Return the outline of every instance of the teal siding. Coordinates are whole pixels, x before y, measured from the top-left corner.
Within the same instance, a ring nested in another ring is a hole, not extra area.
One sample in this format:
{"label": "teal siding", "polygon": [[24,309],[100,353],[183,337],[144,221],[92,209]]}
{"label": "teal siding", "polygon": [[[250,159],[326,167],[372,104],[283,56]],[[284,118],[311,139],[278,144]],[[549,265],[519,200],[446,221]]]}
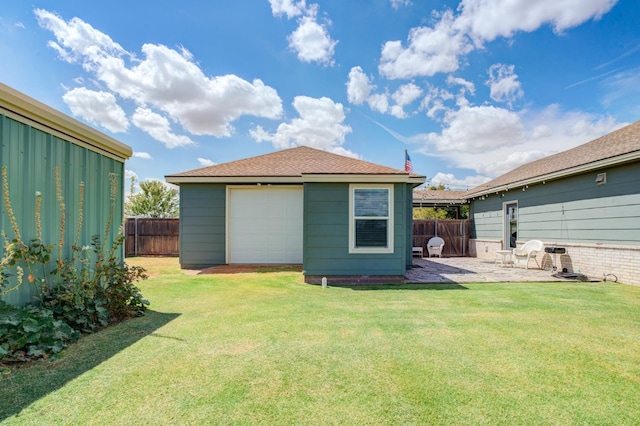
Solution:
{"label": "teal siding", "polygon": [[349,254],[349,184],[335,183],[307,183],[304,189],[304,229],[303,268],[307,276],[364,275],[404,275],[408,257],[411,253],[406,234],[409,228],[407,208],[411,208],[411,192],[405,184],[396,184],[394,190],[394,254]]}
{"label": "teal siding", "polygon": [[[93,235],[104,236],[111,209],[111,194],[110,175],[114,176],[117,182],[118,193],[115,200],[111,231],[107,237],[107,247],[111,246],[123,221],[124,162],[110,158],[0,114],[0,166],[7,168],[11,206],[18,223],[22,240],[28,242],[37,236],[35,215],[36,205],[36,191],[42,194],[41,218],[43,239],[46,244],[55,244],[54,252],[57,257],[61,225],[60,207],[57,197],[55,170],[60,167],[62,189],[65,207],[65,217],[63,258],[70,256],[78,225],[82,223],[79,244],[89,245]],[[18,290],[5,295],[4,300],[14,304],[23,304],[32,300],[35,292],[33,286],[26,283]],[[0,227],[11,240],[15,236],[6,211],[4,196],[0,191],[1,208]],[[82,220],[80,216],[80,182],[84,182],[84,196]],[[4,244],[0,248],[0,253],[4,255]],[[117,255],[123,256],[121,249]]]}
{"label": "teal siding", "polygon": [[[622,245],[640,245],[640,187],[640,165],[636,163],[607,169],[531,186],[525,191],[510,191],[505,193],[505,197],[491,196],[485,200],[473,200],[473,215],[477,239],[502,239],[502,202],[517,199],[519,207],[518,240],[539,239],[552,242],[596,243]],[[607,172],[607,184],[596,185],[595,178],[597,173]]]}
{"label": "teal siding", "polygon": [[182,268],[199,268],[223,264],[226,262],[226,233],[225,229],[226,207],[226,184],[180,184],[180,263]]}

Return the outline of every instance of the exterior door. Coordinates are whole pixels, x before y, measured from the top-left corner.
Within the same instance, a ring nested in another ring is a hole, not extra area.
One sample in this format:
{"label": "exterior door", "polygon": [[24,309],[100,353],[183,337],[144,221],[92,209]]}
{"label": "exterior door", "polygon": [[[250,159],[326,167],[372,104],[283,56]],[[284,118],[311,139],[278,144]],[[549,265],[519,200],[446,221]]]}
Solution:
{"label": "exterior door", "polygon": [[504,230],[503,241],[503,249],[507,250],[516,247],[518,224],[518,204],[516,200],[512,202],[503,203]]}

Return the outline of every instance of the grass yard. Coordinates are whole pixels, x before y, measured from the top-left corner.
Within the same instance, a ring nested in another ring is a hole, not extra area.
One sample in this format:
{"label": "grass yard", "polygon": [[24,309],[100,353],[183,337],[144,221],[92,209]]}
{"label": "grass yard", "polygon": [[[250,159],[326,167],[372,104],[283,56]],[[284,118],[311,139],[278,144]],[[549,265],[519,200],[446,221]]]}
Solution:
{"label": "grass yard", "polygon": [[152,303],[149,314],[83,338],[60,359],[15,371],[0,382],[0,420],[5,424],[159,424],[309,424],[524,425],[539,424],[562,425],[636,425],[640,423],[640,288],[611,283],[526,283],[362,287],[357,289],[313,286],[302,283],[299,272],[267,272],[221,275],[187,275],[178,270],[177,259],[135,258],[127,262],[147,267],[154,277],[139,285]]}

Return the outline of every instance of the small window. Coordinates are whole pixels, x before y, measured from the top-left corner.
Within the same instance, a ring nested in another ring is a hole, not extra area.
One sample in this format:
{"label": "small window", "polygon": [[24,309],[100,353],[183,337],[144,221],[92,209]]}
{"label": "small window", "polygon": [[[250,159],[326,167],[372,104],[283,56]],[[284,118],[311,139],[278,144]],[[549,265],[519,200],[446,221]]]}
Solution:
{"label": "small window", "polygon": [[388,185],[350,185],[350,253],[393,253],[393,185]]}

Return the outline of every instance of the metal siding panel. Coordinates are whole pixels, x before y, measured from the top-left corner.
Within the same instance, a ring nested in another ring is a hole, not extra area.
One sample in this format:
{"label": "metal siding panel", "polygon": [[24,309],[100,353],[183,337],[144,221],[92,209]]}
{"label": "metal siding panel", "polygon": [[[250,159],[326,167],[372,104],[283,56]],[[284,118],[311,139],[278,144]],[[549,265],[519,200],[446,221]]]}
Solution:
{"label": "metal siding panel", "polygon": [[[54,254],[57,258],[61,226],[60,204],[58,200],[55,173],[56,166],[60,168],[65,210],[65,216],[63,257],[70,257],[78,225],[83,225],[79,245],[90,245],[92,235],[100,235],[103,239],[111,207],[109,173],[118,174],[118,189],[111,229],[107,239],[106,247],[110,247],[122,222],[124,175],[124,164],[119,161],[102,155],[1,115],[2,154],[0,158],[1,165],[7,167],[12,207],[20,228],[22,240],[28,242],[37,236],[35,215],[36,205],[36,192],[42,193],[41,221],[44,244],[54,244]],[[11,303],[22,304],[32,300],[33,286],[23,285],[19,291],[11,293],[4,299]],[[4,201],[1,227],[13,238],[13,231],[4,211]],[[79,202],[80,181],[85,183],[82,222],[80,219]]]}

